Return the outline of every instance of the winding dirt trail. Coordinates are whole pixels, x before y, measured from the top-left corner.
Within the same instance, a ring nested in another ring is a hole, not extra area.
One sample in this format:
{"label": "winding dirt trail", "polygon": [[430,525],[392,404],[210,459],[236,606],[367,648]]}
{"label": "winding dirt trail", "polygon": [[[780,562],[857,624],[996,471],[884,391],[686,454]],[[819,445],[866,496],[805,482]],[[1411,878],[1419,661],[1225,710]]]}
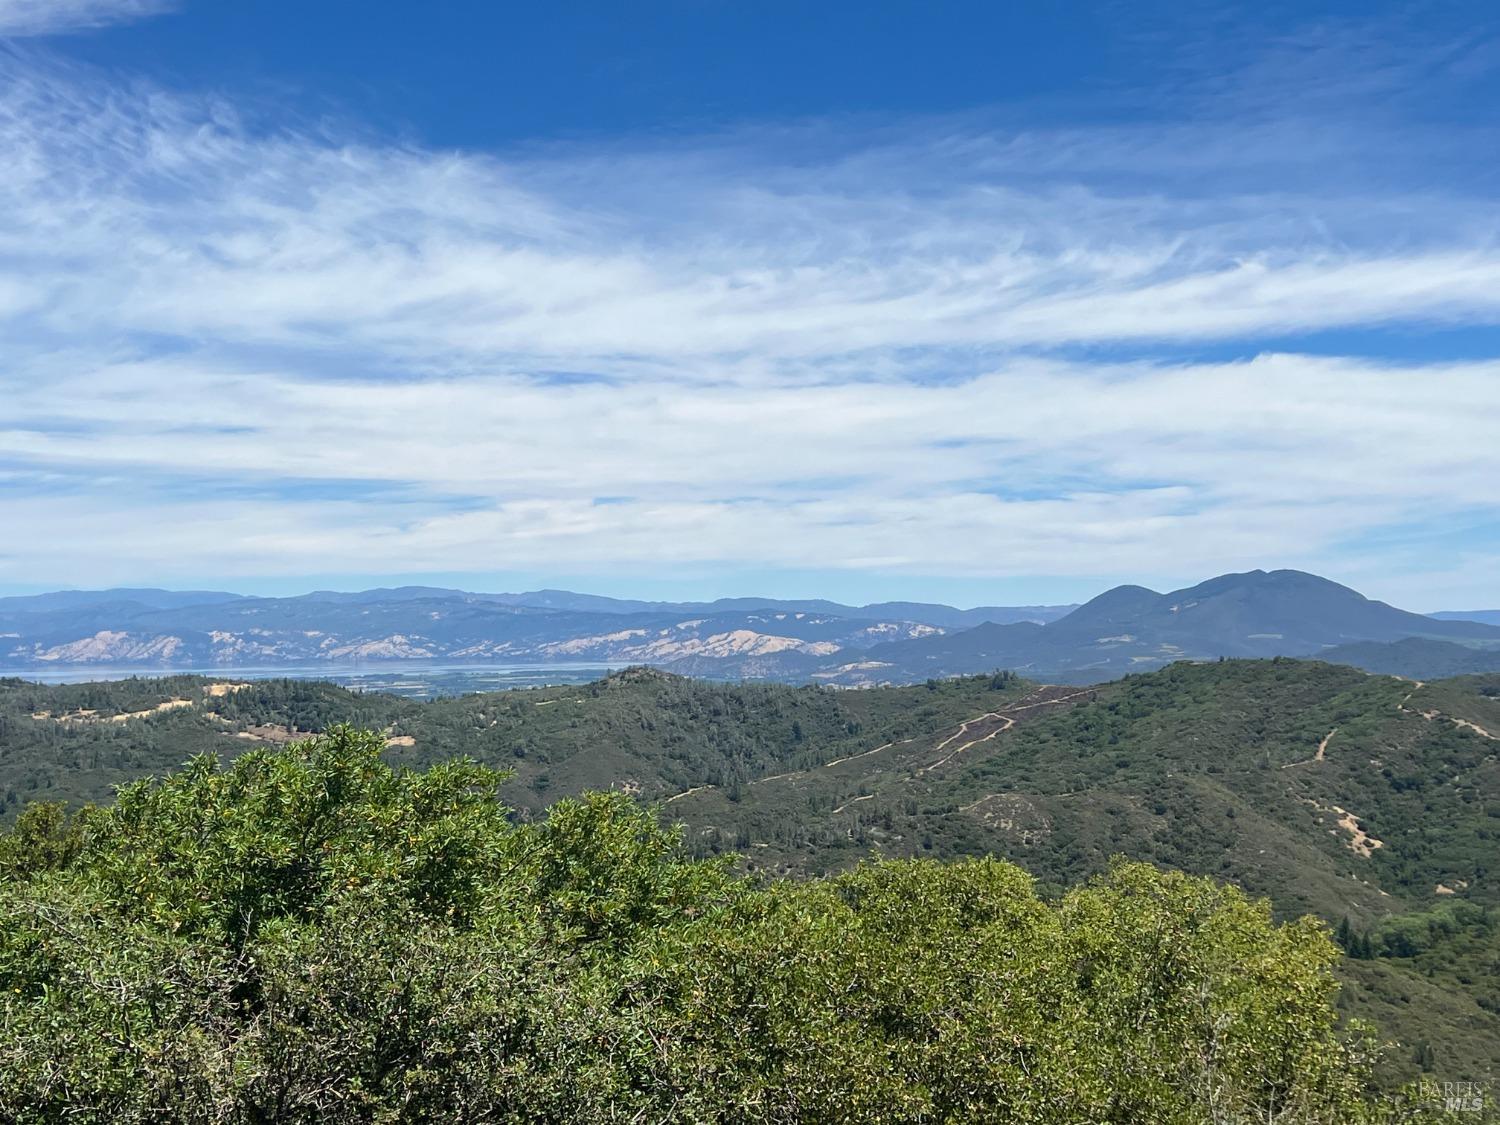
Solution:
{"label": "winding dirt trail", "polygon": [[967,733],[971,727],[986,720],[1003,718],[998,712],[990,712],[962,722],[956,731],[943,740],[934,747],[934,752],[940,752],[953,741]]}
{"label": "winding dirt trail", "polygon": [[[916,740],[919,735],[909,738],[887,743],[864,752],[832,760],[824,764],[824,768],[830,768],[845,762],[856,760],[891,748],[895,746],[908,744]],[[791,776],[789,774],[777,776]],[[762,780],[772,780],[768,778]]]}
{"label": "winding dirt trail", "polygon": [[982,735],[963,743],[939,760],[919,769],[917,774],[924,774],[942,766],[964,751],[972,747],[991,740],[1014,727],[1017,719],[1013,712],[1025,711],[1040,707],[1058,705],[1089,694],[1094,689],[1085,689],[1050,699],[1039,700],[1031,703],[1022,703],[980,716],[963,723],[957,731],[935,747],[935,752],[942,750],[957,738],[968,732],[973,725],[990,720],[999,720],[1002,724]]}
{"label": "winding dirt trail", "polygon": [[[920,769],[917,773],[925,773],[938,768],[969,748],[992,739],[1001,733],[1014,727],[1016,720],[1011,716],[992,715],[981,718],[998,718],[1002,724],[983,736],[971,740],[962,744],[941,759]],[[970,720],[971,724],[981,720]]]}
{"label": "winding dirt trail", "polygon": [[1322,761],[1325,759],[1327,747],[1331,739],[1337,732],[1339,728],[1334,728],[1320,742],[1313,759],[1315,761]]}
{"label": "winding dirt trail", "polygon": [[1415,693],[1426,685],[1419,681],[1414,681],[1414,688],[1396,706],[1398,711],[1407,714],[1419,716],[1429,722],[1438,719],[1447,721],[1461,728],[1470,730],[1482,737],[1491,740],[1500,741],[1500,735],[1496,735],[1485,728],[1468,720],[1447,715],[1438,709],[1428,710],[1416,710],[1407,705]]}
{"label": "winding dirt trail", "polygon": [[1326,751],[1330,741],[1340,728],[1335,727],[1325,735],[1318,745],[1314,755],[1306,759],[1284,764],[1279,768],[1284,769],[1325,761]]}
{"label": "winding dirt trail", "polygon": [[1500,737],[1480,726],[1467,720],[1447,716],[1443,716],[1449,721],[1459,726],[1473,731],[1483,737],[1488,739],[1500,741]]}

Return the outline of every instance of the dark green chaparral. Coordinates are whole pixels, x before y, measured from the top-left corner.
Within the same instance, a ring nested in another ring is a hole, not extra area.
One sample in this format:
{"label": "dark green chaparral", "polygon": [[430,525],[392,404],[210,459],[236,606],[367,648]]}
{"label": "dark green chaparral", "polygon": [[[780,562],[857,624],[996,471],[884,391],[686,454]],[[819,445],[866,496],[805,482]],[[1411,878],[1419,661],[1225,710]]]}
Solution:
{"label": "dark green chaparral", "polygon": [[412,772],[382,763],[383,737],[344,726],[283,749],[252,751],[226,767],[206,755],[167,779],[127,785],[112,805],[65,817],[56,807],[34,807],[0,843],[0,1118],[18,1121],[1155,1121],[1351,1122],[1397,1118],[1397,1102],[1369,1094],[1374,1056],[1358,1029],[1339,1028],[1333,1006],[1335,946],[1319,921],[1273,922],[1268,906],[1211,881],[1124,862],[1049,903],[1020,868],[997,860],[876,862],[827,879],[761,882],[733,875],[724,862],[686,859],[675,834],[618,793],[562,801],[536,822],[518,824],[496,797],[502,774],[463,760]]}

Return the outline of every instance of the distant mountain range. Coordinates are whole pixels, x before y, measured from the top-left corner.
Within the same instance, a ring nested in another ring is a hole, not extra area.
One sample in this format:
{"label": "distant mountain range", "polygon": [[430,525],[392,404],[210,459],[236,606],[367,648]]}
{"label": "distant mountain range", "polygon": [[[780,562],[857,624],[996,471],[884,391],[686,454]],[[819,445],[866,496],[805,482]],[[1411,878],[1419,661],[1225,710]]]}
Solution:
{"label": "distant mountain range", "polygon": [[[0,598],[0,665],[19,671],[84,665],[148,669],[403,661],[646,664],[700,677],[811,682],[847,686],[898,683],[1006,668],[1055,682],[1095,682],[1181,660],[1310,655],[1397,665],[1406,659],[1454,665],[1500,658],[1500,625],[1460,614],[1418,616],[1366,598],[1332,581],[1296,570],[1224,575],[1165,595],[1139,586],[1117,586],[1081,606],[994,606],[963,610],[944,605],[900,602],[853,606],[827,601],[736,598],[707,602],[646,602],[551,590],[514,594],[486,594],[427,587],[313,593],[291,598],[257,598],[223,592],[122,589]],[[1413,639],[1450,646],[1456,653],[1404,648],[1381,653],[1368,648]]]}
{"label": "distant mountain range", "polygon": [[1500,610],[1473,610],[1471,611],[1449,611],[1433,613],[1432,617],[1441,620],[1464,620],[1473,621],[1500,626]]}
{"label": "distant mountain range", "polygon": [[519,594],[487,594],[426,587],[406,587],[349,593],[322,591],[292,598],[257,598],[222,592],[137,589],[55,593],[0,599],[0,665],[21,669],[81,665],[154,668],[224,667],[298,663],[383,661],[648,663],[669,668],[681,662],[754,661],[777,656],[819,659],[889,641],[967,629],[983,622],[1044,622],[1065,616],[1074,606],[992,607],[964,610],[944,605],[893,603],[855,607],[832,602],[741,598],[704,602],[643,602],[550,590]]}

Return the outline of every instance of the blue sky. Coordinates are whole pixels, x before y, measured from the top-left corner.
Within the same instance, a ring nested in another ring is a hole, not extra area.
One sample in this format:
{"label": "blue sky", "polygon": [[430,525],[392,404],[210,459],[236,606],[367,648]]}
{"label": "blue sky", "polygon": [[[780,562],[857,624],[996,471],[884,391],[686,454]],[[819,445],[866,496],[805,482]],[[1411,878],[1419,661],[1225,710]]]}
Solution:
{"label": "blue sky", "polygon": [[143,583],[276,592],[414,581],[493,589],[552,585],[630,596],[784,595],[1018,603],[1077,600],[1119,581],[1171,587],[1231,569],[1302,566],[1416,610],[1500,605],[1500,252],[1496,230],[1500,17],[1486,4],[738,3],[550,4],[0,0],[0,527],[0,591]]}

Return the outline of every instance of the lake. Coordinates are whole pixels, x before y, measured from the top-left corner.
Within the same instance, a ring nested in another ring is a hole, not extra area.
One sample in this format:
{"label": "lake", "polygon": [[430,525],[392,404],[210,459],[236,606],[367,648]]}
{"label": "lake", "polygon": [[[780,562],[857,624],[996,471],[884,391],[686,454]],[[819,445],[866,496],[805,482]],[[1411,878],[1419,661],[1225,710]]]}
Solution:
{"label": "lake", "polygon": [[0,669],[0,677],[13,677],[49,684],[93,682],[178,675],[195,675],[227,680],[300,679],[331,682],[352,690],[380,692],[421,699],[512,689],[585,683],[599,679],[623,665],[595,664],[447,664],[393,661],[376,664],[310,664],[248,667],[122,668],[100,666]]}

